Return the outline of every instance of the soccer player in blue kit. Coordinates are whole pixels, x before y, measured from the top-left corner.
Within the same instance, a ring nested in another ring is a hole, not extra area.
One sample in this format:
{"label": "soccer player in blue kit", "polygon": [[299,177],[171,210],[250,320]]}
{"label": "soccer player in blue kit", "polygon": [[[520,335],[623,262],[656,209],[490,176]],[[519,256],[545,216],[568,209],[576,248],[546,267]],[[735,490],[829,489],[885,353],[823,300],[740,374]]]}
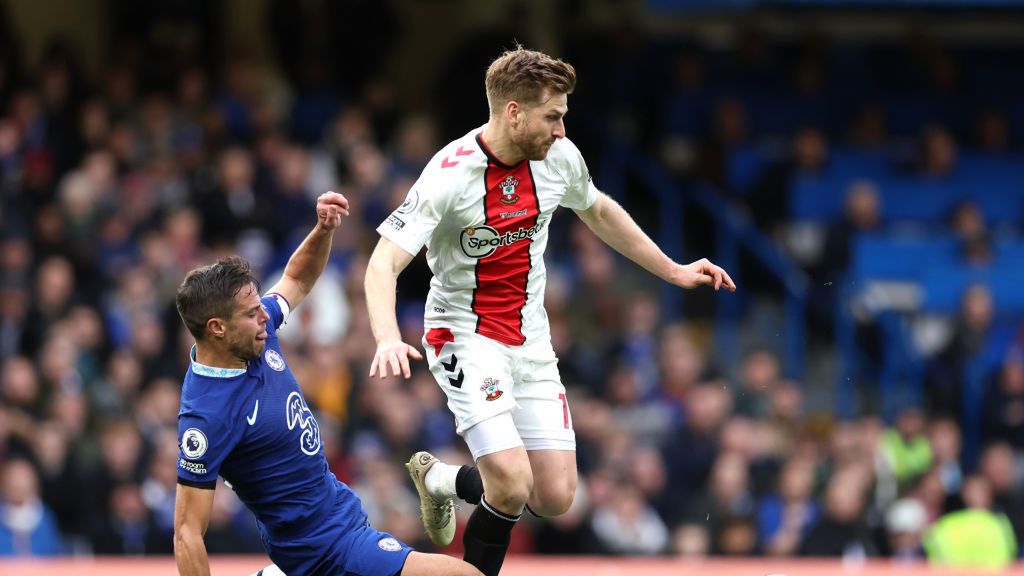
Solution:
{"label": "soccer player in blue kit", "polygon": [[371,528],[357,495],[330,472],[322,448],[319,428],[281,351],[276,332],[306,296],[322,272],[329,257],[334,231],[348,212],[348,201],[341,194],[328,192],[317,198],[317,224],[289,259],[281,280],[261,299],[259,284],[245,259],[232,257],[190,271],[176,293],[176,309],[196,342],[182,388],[179,427],[178,486],[176,496],[174,549],[179,572],[184,575],[208,575],[209,565],[203,537],[209,523],[217,477],[221,475],[247,507],[254,513],[267,553],[278,568],[288,575],[405,576],[480,575],[471,565],[446,555],[417,553],[390,535]]}

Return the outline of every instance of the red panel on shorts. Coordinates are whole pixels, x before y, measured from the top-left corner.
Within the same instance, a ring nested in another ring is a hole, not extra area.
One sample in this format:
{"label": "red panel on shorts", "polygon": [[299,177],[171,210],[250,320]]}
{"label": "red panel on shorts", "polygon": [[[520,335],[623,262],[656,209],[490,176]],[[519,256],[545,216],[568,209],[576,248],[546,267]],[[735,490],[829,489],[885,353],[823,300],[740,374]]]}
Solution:
{"label": "red panel on shorts", "polygon": [[435,356],[439,357],[443,346],[447,342],[454,342],[454,337],[451,331],[447,328],[432,328],[426,333],[425,338],[428,344],[434,347],[435,351]]}

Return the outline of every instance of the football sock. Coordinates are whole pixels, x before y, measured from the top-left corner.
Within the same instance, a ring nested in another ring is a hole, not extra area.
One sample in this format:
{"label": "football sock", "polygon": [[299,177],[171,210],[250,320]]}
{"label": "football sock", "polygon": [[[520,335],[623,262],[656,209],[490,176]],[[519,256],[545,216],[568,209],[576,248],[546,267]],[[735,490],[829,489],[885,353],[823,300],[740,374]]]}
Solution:
{"label": "football sock", "polygon": [[510,542],[511,531],[521,515],[510,515],[496,510],[482,498],[481,505],[477,506],[467,523],[464,538],[464,560],[479,569],[486,576],[497,576],[501,568]]}
{"label": "football sock", "polygon": [[537,518],[544,518],[544,517],[538,514],[538,513],[531,509],[529,505],[525,505],[525,511]]}
{"label": "football sock", "polygon": [[459,498],[471,504],[478,505],[480,502],[484,491],[480,472],[476,466],[462,466],[458,470],[454,480],[454,491]]}
{"label": "football sock", "polygon": [[446,498],[456,495],[456,475],[461,471],[459,466],[446,464],[442,462],[437,462],[430,467],[424,478],[425,487],[432,496]]}

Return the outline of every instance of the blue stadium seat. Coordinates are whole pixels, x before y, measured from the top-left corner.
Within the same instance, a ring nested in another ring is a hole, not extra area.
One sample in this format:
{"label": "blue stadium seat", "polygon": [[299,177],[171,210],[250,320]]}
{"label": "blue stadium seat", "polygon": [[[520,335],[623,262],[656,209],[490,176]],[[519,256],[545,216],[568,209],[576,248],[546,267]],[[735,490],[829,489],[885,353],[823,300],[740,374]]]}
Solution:
{"label": "blue stadium seat", "polygon": [[888,221],[917,221],[929,223],[939,223],[948,218],[959,200],[965,195],[962,184],[952,181],[917,178],[900,178],[880,181],[878,183],[881,194],[881,211],[883,218]]}
{"label": "blue stadium seat", "polygon": [[964,293],[969,286],[980,283],[989,287],[993,294],[995,308],[999,315],[1024,313],[1024,291],[1020,288],[1024,282],[1024,269],[999,266],[975,267],[947,267],[934,267],[925,273],[923,281],[924,294],[923,307],[926,311],[954,314],[958,310]]}
{"label": "blue stadium seat", "polygon": [[748,194],[750,188],[764,170],[770,165],[773,160],[767,152],[760,146],[742,146],[732,150],[729,154],[726,178],[728,184],[733,192],[740,195]]}
{"label": "blue stadium seat", "polygon": [[665,123],[665,128],[668,134],[693,138],[701,136],[707,128],[708,118],[710,118],[710,99],[706,93],[675,91],[667,97],[664,105]]}
{"label": "blue stadium seat", "polygon": [[995,242],[994,249],[995,265],[1004,268],[1012,268],[1024,270],[1024,239],[1014,239],[1012,240],[1002,240]]}
{"label": "blue stadium seat", "polygon": [[827,172],[822,174],[801,174],[796,176],[792,183],[789,196],[789,215],[796,220],[834,220],[842,214],[846,189],[850,181],[848,177],[837,177]]}
{"label": "blue stadium seat", "polygon": [[796,220],[833,220],[839,217],[843,212],[847,190],[854,181],[865,179],[875,181],[885,178],[889,172],[888,159],[880,152],[866,151],[840,148],[830,152],[827,169],[820,174],[801,174],[795,178],[790,189],[789,204],[789,215]]}
{"label": "blue stadium seat", "polygon": [[852,277],[857,280],[920,281],[931,269],[957,266],[959,249],[957,238],[951,235],[925,236],[895,236],[883,234],[866,234],[856,237],[852,248],[851,269]]}
{"label": "blue stadium seat", "polygon": [[764,135],[789,135],[803,127],[815,127],[827,133],[831,127],[830,108],[825,98],[803,97],[790,93],[764,93],[748,95],[742,98],[747,108],[748,122],[752,133]]}
{"label": "blue stadium seat", "polygon": [[890,171],[888,158],[881,152],[870,150],[861,150],[846,148],[838,148],[830,151],[829,160],[829,172],[839,177],[854,179],[865,178],[875,180],[886,178]]}
{"label": "blue stadium seat", "polygon": [[964,153],[958,161],[957,178],[965,192],[964,197],[977,203],[988,221],[1000,223],[1018,223],[1024,216],[1024,158],[1008,155],[992,155]]}

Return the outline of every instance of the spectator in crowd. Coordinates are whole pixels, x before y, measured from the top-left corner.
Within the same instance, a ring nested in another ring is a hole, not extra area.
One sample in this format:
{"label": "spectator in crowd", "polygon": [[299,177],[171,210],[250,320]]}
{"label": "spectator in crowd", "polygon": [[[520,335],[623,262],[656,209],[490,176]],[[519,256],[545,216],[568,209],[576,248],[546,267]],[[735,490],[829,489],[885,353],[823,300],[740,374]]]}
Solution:
{"label": "spectator in crowd", "polygon": [[974,568],[1001,569],[1010,564],[1017,556],[1018,544],[1012,527],[1005,515],[991,512],[992,496],[990,487],[984,478],[970,475],[963,483],[960,500],[962,505],[952,509],[930,527],[925,534],[923,542],[930,563],[951,568]]}
{"label": "spectator in crowd", "polygon": [[934,413],[959,417],[961,402],[961,391],[966,382],[964,372],[967,363],[989,345],[989,338],[993,331],[994,318],[993,297],[989,288],[983,284],[972,284],[964,293],[951,340],[939,352],[927,370],[926,383],[930,411]]}
{"label": "spectator in crowd", "polygon": [[10,459],[4,464],[0,478],[0,537],[0,556],[51,556],[63,553],[63,547],[56,520],[52,511],[41,499],[36,471],[26,459]]}
{"label": "spectator in crowd", "polygon": [[924,551],[922,543],[922,534],[927,522],[927,514],[922,504],[916,500],[909,498],[896,501],[889,509],[885,518],[885,526],[887,538],[886,542],[888,553],[896,563],[909,564],[921,561],[924,557]]}
{"label": "spectator in crowd", "polygon": [[767,167],[754,184],[747,201],[754,221],[761,229],[770,234],[777,234],[779,226],[788,216],[790,190],[798,177],[816,176],[824,170],[828,161],[828,145],[824,136],[819,130],[812,128],[802,128],[793,136],[789,158]]}
{"label": "spectator in crowd", "polygon": [[781,386],[781,367],[776,355],[769,350],[761,348],[749,351],[744,357],[737,385],[733,387],[733,400],[735,413],[749,417],[759,419],[765,418],[769,412],[769,404],[776,389]]}
{"label": "spectator in crowd", "polygon": [[954,419],[948,418],[940,418],[933,421],[929,428],[928,435],[928,441],[932,454],[932,469],[937,472],[944,493],[948,495],[958,493],[964,473],[961,463],[962,454],[961,450],[962,445],[959,427]]}
{"label": "spectator in crowd", "polygon": [[931,467],[933,460],[932,450],[925,432],[925,419],[920,410],[912,408],[902,411],[898,417],[896,427],[884,430],[879,448],[880,456],[886,467],[886,472],[892,475],[902,492],[922,474]]}
{"label": "spectator in crowd", "polygon": [[759,540],[765,552],[772,555],[787,556],[795,554],[809,529],[817,523],[821,513],[820,506],[813,497],[815,470],[813,460],[795,455],[784,465],[778,477],[778,485],[776,490],[760,500],[757,511]]}
{"label": "spectator in crowd", "polygon": [[920,176],[927,179],[940,180],[950,178],[956,170],[958,154],[958,146],[951,133],[944,127],[937,125],[927,126],[922,133],[920,147],[920,155],[918,167],[918,172]]}
{"label": "spectator in crowd", "polygon": [[1024,450],[1024,350],[1014,346],[1007,354],[1002,365],[997,371],[994,382],[988,387],[981,420],[983,428],[982,439],[988,441],[994,441],[1001,439],[1008,441],[1016,453],[1021,454]]}
{"label": "spectator in crowd", "polygon": [[844,215],[842,219],[831,224],[827,230],[822,254],[815,271],[816,277],[825,282],[834,282],[842,280],[851,262],[851,247],[857,235],[877,231],[881,224],[881,202],[877,186],[869,180],[859,180],[852,183],[846,191]]}
{"label": "spectator in crowd", "polygon": [[628,484],[620,484],[613,488],[610,499],[604,503],[596,505],[591,524],[593,532],[604,549],[609,553],[636,555],[652,555],[662,553],[668,542],[668,529],[652,508],[647,505],[639,491]]}
{"label": "spectator in crowd", "polygon": [[861,561],[870,556],[876,556],[878,552],[865,523],[863,514],[865,506],[865,488],[862,478],[851,472],[833,474],[826,489],[823,516],[810,530],[800,544],[800,554],[804,556],[830,556],[841,557],[846,561]]}
{"label": "spectator in crowd", "polygon": [[139,485],[131,482],[116,484],[111,490],[107,510],[97,518],[92,534],[93,550],[96,554],[113,555],[169,554],[173,552],[172,542],[154,526],[151,514],[144,501]]}
{"label": "spectator in crowd", "polygon": [[987,503],[984,507],[1003,514],[1010,520],[1014,533],[1020,535],[1024,534],[1024,501],[1018,489],[1018,479],[1017,465],[1011,445],[1003,440],[987,446],[982,452],[978,467],[978,475],[985,481],[986,487]]}

